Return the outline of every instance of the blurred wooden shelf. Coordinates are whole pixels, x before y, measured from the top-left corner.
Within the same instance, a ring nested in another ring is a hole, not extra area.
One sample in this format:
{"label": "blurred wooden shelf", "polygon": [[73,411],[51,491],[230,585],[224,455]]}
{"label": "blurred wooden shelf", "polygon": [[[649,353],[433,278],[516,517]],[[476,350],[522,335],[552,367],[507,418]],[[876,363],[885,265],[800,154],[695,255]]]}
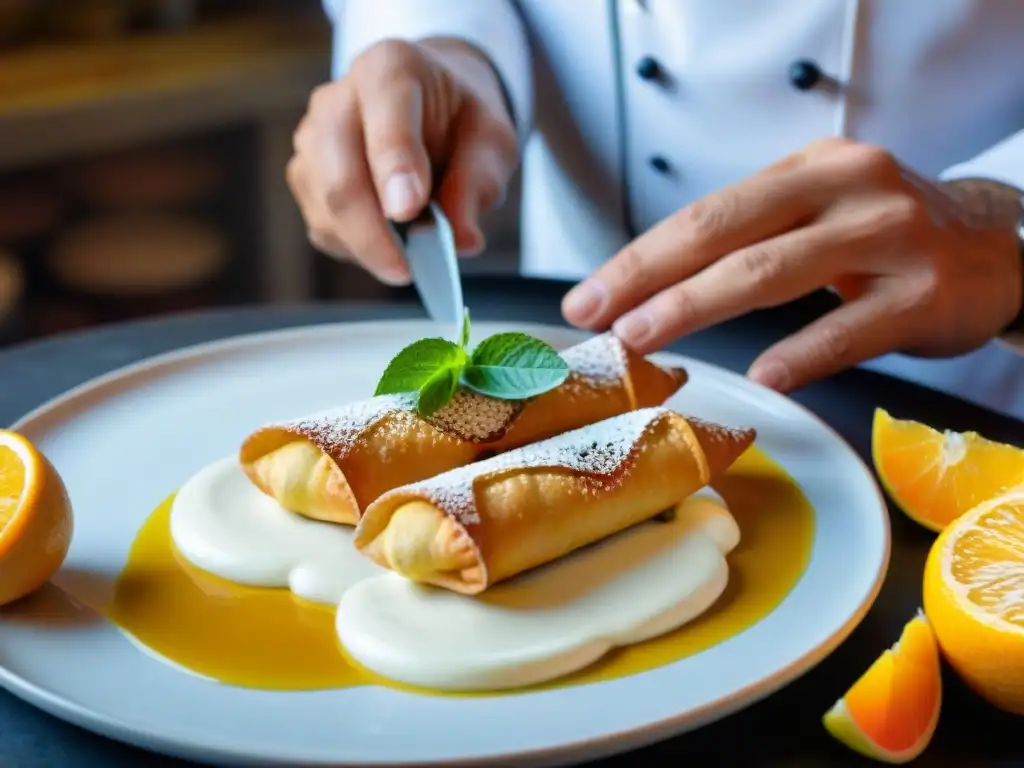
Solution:
{"label": "blurred wooden shelf", "polygon": [[[331,77],[331,26],[319,11],[311,16],[276,15],[206,23],[184,32],[133,36],[104,42],[73,44],[48,43],[0,52],[0,173],[233,125],[252,127],[254,134],[253,180],[256,209],[251,222],[252,247],[245,255],[258,280],[260,300],[289,304],[317,297],[317,260],[327,261],[309,248],[304,225],[283,177],[292,149],[292,133],[305,109],[311,89]],[[341,269],[327,281],[348,299],[378,296],[378,287],[355,269]],[[511,250],[464,262],[464,273],[510,274],[516,272],[516,254]]]}
{"label": "blurred wooden shelf", "polygon": [[312,87],[330,78],[331,26],[321,13],[309,16],[294,14],[254,16],[200,24],[184,32],[127,36],[97,43],[45,43],[0,53],[0,171],[18,169],[234,125],[252,127],[255,137],[256,210],[252,221],[255,244],[250,268],[258,275],[260,298],[273,302],[305,301],[313,296],[313,260],[298,211],[284,181],[284,169],[291,152],[291,135],[305,108]]}
{"label": "blurred wooden shelf", "polygon": [[99,151],[215,125],[256,120],[282,112],[301,114],[311,88],[330,77],[330,27],[323,17],[308,18],[277,15],[205,24],[179,33],[128,36],[117,40],[77,44],[42,44],[0,53],[0,169],[34,164],[84,152]]}

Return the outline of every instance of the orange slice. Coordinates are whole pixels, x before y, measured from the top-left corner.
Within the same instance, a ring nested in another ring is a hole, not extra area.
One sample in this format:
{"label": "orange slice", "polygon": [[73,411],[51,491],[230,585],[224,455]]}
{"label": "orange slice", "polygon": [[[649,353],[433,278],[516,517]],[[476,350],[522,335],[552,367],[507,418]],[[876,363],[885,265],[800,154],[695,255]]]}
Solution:
{"label": "orange slice", "polygon": [[884,652],[825,715],[822,722],[834,737],[848,747],[872,759],[893,764],[906,763],[920,755],[929,744],[937,726],[941,705],[942,693],[939,649],[930,624],[922,613],[905,625],[899,641],[890,649]]}
{"label": "orange slice", "polygon": [[0,430],[0,605],[7,604],[36,590],[54,574],[63,562],[69,548],[73,529],[71,506],[63,481],[51,463],[23,436],[6,430]]}
{"label": "orange slice", "polygon": [[926,563],[923,590],[924,604],[945,657],[969,687],[996,707],[1024,716],[1024,485],[966,513],[947,528],[934,543]]}
{"label": "orange slice", "polygon": [[957,517],[978,504],[1024,482],[1024,450],[988,440],[973,432],[960,433],[949,431],[941,432],[918,422],[893,419],[885,410],[875,409],[872,437],[872,459],[879,478],[892,499],[911,519],[932,530],[940,531]]}

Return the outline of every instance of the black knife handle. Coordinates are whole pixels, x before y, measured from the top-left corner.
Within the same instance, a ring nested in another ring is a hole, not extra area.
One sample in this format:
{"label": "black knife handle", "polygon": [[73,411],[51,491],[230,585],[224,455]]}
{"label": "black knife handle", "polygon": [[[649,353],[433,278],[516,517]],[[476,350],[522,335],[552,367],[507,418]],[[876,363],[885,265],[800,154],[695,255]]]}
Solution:
{"label": "black knife handle", "polygon": [[409,232],[414,226],[431,223],[433,218],[428,204],[415,218],[405,222],[399,222],[392,220],[388,220],[388,222],[403,246],[407,245]]}

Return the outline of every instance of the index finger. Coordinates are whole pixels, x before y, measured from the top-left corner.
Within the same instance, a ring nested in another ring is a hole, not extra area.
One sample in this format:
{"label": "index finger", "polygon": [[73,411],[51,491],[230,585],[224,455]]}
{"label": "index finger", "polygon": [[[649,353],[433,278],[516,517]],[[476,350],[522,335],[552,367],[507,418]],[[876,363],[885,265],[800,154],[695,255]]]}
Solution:
{"label": "index finger", "polygon": [[776,167],[718,191],[681,209],[634,240],[567,295],[562,309],[570,323],[593,329],[603,329],[621,315],[670,285],[692,276],[724,255],[783,233],[813,218],[834,197],[834,189],[808,166],[795,164],[788,167]]}
{"label": "index finger", "polygon": [[350,105],[344,105],[332,119],[316,123],[316,130],[298,139],[308,146],[299,147],[299,155],[305,158],[310,174],[307,193],[308,221],[312,235],[321,240],[338,241],[351,256],[380,279],[391,284],[408,283],[409,273],[399,246],[380,209],[364,149],[364,135],[358,111]]}
{"label": "index finger", "polygon": [[398,72],[385,77],[382,73],[379,80],[356,84],[360,94],[359,104],[362,118],[366,158],[382,209],[392,219],[406,221],[415,217],[428,202],[432,184],[430,162],[422,137],[423,126],[424,96],[419,82],[409,74]]}

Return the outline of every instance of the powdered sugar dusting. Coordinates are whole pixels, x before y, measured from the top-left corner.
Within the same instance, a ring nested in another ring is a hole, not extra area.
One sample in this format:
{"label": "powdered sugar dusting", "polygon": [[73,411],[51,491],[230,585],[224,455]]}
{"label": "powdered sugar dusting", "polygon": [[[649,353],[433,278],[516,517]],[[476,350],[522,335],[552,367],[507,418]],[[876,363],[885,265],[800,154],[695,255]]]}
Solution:
{"label": "powdered sugar dusting", "polygon": [[732,445],[744,439],[750,434],[750,430],[737,428],[717,423],[711,423],[695,417],[686,416],[687,420],[694,429],[698,431],[711,442],[718,445],[727,444]]}
{"label": "powdered sugar dusting", "polygon": [[[271,424],[272,428],[282,429],[306,438],[339,461],[347,455],[367,432],[388,419],[387,430],[397,436],[421,419],[415,412],[416,393],[380,396],[298,419]],[[501,439],[522,410],[526,401],[495,399],[463,388],[459,390],[449,403],[425,421],[437,430],[465,441],[485,443]],[[571,389],[582,386],[596,387],[620,386],[626,377],[628,362],[620,341],[610,334],[602,334],[560,353],[572,372],[563,386]]]}
{"label": "powdered sugar dusting", "polygon": [[672,411],[659,407],[632,411],[547,440],[492,457],[386,493],[377,503],[397,494],[421,496],[447,512],[463,525],[479,524],[480,519],[475,506],[474,483],[478,478],[502,472],[550,467],[570,469],[584,479],[586,494],[609,490],[629,473],[631,463],[637,454],[637,447],[645,433]]}
{"label": "powdered sugar dusting", "polygon": [[[408,417],[415,407],[416,393],[377,396],[376,397],[294,420],[270,424],[271,428],[282,429],[306,438],[338,460],[348,453],[365,433],[379,424],[388,416],[398,415]],[[391,424],[393,430],[405,420],[401,418],[397,424]]]}
{"label": "powdered sugar dusting", "polygon": [[606,333],[590,339],[562,352],[561,356],[574,374],[592,386],[617,386],[624,380],[628,372],[628,361],[622,343],[612,334]]}

